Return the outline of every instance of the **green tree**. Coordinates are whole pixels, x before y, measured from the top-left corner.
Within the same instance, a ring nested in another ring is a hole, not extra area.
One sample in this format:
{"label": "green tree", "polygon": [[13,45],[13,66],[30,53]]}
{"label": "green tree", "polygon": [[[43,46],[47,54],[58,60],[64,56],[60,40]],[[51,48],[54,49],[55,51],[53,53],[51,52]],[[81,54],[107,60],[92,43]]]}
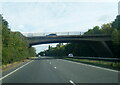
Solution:
{"label": "green tree", "polygon": [[2,18],[2,43],[3,41],[2,50],[2,63],[5,64],[6,64],[18,61],[23,60],[29,57],[35,56],[36,55],[35,50],[35,49],[31,47],[30,49],[29,46],[24,36],[19,32],[12,32],[9,27],[8,24],[8,22]]}
{"label": "green tree", "polygon": [[120,45],[120,30],[115,29],[112,34],[112,40],[114,43],[115,44]]}
{"label": "green tree", "polygon": [[112,34],[113,28],[111,27],[111,23],[107,24],[103,24],[101,27],[101,32],[104,34]]}

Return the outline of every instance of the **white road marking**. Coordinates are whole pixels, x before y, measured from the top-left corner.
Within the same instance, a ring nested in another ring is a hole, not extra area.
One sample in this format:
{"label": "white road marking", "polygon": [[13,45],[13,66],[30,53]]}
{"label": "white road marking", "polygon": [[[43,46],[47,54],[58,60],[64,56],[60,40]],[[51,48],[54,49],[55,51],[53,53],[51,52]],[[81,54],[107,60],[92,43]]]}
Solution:
{"label": "white road marking", "polygon": [[54,67],[55,69],[57,68],[55,67]]}
{"label": "white road marking", "polygon": [[74,61],[65,60],[65,61],[77,64],[80,64],[86,66],[92,67],[104,70],[106,70],[114,72],[119,72],[119,71],[106,68],[102,67],[95,66],[86,64],[74,62]]}
{"label": "white road marking", "polygon": [[74,85],[76,85],[72,80],[68,81]]}
{"label": "white road marking", "polygon": [[51,62],[50,63],[51,65]]}
{"label": "white road marking", "polygon": [[1,80],[9,76],[17,71],[27,65],[33,61],[35,60],[33,60],[25,64],[13,71],[9,73],[1,78],[0,79]]}

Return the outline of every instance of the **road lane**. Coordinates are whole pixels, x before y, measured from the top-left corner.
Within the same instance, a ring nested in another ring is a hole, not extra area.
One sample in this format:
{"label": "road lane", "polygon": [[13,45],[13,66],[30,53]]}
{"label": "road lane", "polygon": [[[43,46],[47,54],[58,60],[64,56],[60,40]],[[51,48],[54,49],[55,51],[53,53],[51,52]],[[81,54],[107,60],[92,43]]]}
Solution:
{"label": "road lane", "polygon": [[80,64],[70,62],[66,60],[58,59],[47,58],[49,57],[45,58],[39,58],[35,60],[29,64],[24,67],[20,69],[16,72],[13,74],[9,76],[4,79],[3,78],[3,83],[72,83],[70,82],[79,83],[118,83],[118,72],[108,71],[109,70],[100,69],[88,66],[87,66]]}
{"label": "road lane", "polygon": [[47,60],[49,59],[37,59],[35,60],[34,61],[23,68],[18,70],[18,71],[4,79],[3,80],[2,82],[5,83],[69,83],[69,80],[65,78],[65,77],[58,73],[57,72],[52,65],[49,64]]}
{"label": "road lane", "polygon": [[103,69],[99,69],[94,67],[91,67],[89,66],[76,63],[71,62],[73,61],[69,62],[68,60],[57,59],[59,60],[52,60],[51,62],[53,66],[56,66],[58,71],[62,73],[64,73],[62,74],[68,77],[76,83],[116,83],[120,82],[118,80],[118,73],[116,70],[115,72]]}
{"label": "road lane", "polygon": [[24,67],[30,63],[34,61],[33,60],[23,65],[12,71],[5,75],[1,75],[3,76],[0,78],[0,80],[2,80],[7,77],[11,75],[20,69]]}

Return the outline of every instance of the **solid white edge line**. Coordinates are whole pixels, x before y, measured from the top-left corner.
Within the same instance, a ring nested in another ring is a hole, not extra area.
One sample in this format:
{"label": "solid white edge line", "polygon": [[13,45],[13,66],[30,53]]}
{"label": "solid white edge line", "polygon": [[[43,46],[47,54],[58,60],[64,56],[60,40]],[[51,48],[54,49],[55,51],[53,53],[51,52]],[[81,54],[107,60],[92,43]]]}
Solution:
{"label": "solid white edge line", "polygon": [[74,85],[76,85],[72,80],[68,81]]}
{"label": "solid white edge line", "polygon": [[27,65],[33,61],[35,60],[33,60],[25,64],[13,71],[9,73],[1,78],[0,79],[1,80],[5,78],[14,73],[20,69]]}
{"label": "solid white edge line", "polygon": [[79,63],[73,61],[65,60],[66,61],[73,63],[79,64],[92,67],[102,69],[114,72],[120,72],[120,71],[110,69],[102,67],[95,66],[91,65],[85,64],[79,62]]}

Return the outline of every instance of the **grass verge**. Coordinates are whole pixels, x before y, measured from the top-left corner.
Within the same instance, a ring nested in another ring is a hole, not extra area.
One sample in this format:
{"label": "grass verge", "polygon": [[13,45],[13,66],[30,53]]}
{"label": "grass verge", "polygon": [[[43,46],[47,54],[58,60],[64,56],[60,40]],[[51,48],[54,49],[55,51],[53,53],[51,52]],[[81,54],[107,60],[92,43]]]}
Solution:
{"label": "grass verge", "polygon": [[3,65],[0,66],[0,73],[2,71],[3,72],[10,69],[15,67],[23,63],[28,62],[31,60],[37,58],[35,57],[30,57],[28,58],[20,61],[14,62],[9,64]]}
{"label": "grass verge", "polygon": [[64,59],[77,62],[88,64],[98,66],[112,69],[117,70],[119,70],[120,72],[120,62],[111,62],[99,60],[94,60],[82,59],[68,58],[64,58]]}

